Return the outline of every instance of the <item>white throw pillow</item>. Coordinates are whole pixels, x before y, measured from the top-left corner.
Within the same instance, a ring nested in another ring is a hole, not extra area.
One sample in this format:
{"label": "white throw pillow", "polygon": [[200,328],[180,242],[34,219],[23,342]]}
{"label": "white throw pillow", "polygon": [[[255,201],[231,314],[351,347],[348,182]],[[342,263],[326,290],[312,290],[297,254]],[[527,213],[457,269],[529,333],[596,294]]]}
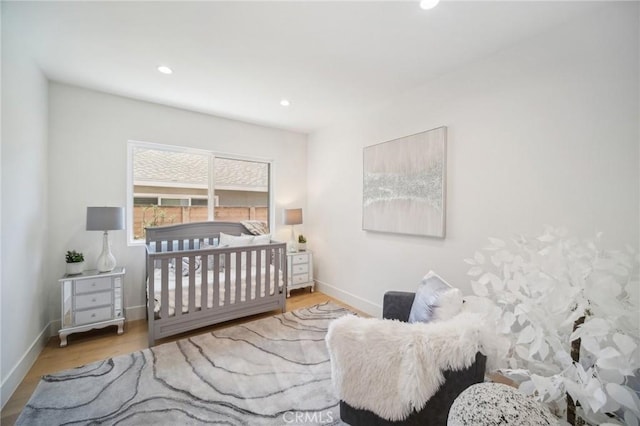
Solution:
{"label": "white throw pillow", "polygon": [[271,241],[271,234],[253,235],[246,234],[242,233],[240,237],[253,237],[253,239],[251,243],[251,245],[262,245],[269,244]]}
{"label": "white throw pillow", "polygon": [[[227,234],[220,232],[220,243],[219,247],[240,247],[249,246],[253,244],[254,236],[250,235],[240,236],[236,236]],[[230,269],[236,269],[236,254],[231,253],[230,258]],[[246,269],[246,253],[242,252],[241,255],[241,269],[244,270]]]}
{"label": "white throw pillow", "polygon": [[238,236],[227,234],[220,232],[219,246],[224,246],[235,247],[244,246],[252,244],[254,237],[253,235],[248,235]]}
{"label": "white throw pillow", "polygon": [[[442,319],[451,313],[443,311],[442,318],[436,315],[436,311],[440,306],[439,299],[446,293],[454,289],[442,278],[432,271],[425,275],[416,292],[408,320],[410,323],[417,322],[428,322],[435,320]],[[460,311],[462,304],[462,298],[458,290],[458,294],[453,293],[448,295],[443,299],[445,303],[449,302],[452,306],[451,311],[455,310],[455,302],[459,295],[460,305],[454,315]]]}

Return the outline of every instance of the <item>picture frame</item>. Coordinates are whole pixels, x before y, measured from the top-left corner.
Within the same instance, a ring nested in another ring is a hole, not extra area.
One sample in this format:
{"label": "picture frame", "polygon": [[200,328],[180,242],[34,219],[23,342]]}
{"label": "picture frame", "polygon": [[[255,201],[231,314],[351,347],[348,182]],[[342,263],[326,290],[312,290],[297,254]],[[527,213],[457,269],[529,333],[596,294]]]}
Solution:
{"label": "picture frame", "polygon": [[440,238],[445,238],[446,212],[446,162],[447,128],[444,126],[374,145],[365,147],[363,153],[363,230],[368,231],[404,234]]}

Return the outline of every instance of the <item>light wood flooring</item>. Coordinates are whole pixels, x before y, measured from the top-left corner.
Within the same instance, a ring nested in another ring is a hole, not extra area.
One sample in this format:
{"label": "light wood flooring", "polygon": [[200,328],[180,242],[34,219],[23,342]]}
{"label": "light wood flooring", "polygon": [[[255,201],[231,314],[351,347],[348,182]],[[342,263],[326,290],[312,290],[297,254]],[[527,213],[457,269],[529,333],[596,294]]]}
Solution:
{"label": "light wood flooring", "polygon": [[[13,425],[35,389],[42,375],[76,367],[107,358],[140,350],[147,348],[147,320],[138,320],[125,323],[125,332],[121,335],[116,334],[116,326],[80,333],[73,334],[68,337],[68,346],[60,349],[58,337],[52,337],[34,364],[1,412],[0,423],[3,426]],[[329,301],[344,306],[357,312],[355,309],[320,292],[310,293],[308,289],[300,289],[291,292],[291,297],[287,299],[286,310],[290,311]],[[271,312],[200,329],[155,342],[159,344],[225,327],[269,316],[279,312]]]}

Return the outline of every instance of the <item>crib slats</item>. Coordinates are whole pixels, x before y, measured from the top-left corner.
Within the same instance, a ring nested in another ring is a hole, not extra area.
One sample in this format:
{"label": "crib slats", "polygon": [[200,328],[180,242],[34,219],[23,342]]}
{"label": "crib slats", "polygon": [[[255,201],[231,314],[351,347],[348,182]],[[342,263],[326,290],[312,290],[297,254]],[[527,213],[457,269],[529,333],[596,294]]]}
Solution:
{"label": "crib slats", "polygon": [[260,293],[262,298],[263,297],[267,297],[270,295],[271,283],[271,270],[270,266],[272,263],[272,257],[274,254],[273,250],[267,248],[266,252],[267,264],[265,268],[265,289],[264,294]]}
{"label": "crib slats", "polygon": [[212,306],[215,310],[220,304],[219,299],[220,279],[220,275],[218,271],[220,271],[220,255],[216,253],[213,256],[213,272],[214,270],[213,279],[214,277],[213,286],[213,295]]}
{"label": "crib slats", "polygon": [[244,253],[242,251],[238,251],[235,255],[235,291],[234,304],[240,303],[241,286],[242,268],[242,258],[244,257]]}
{"label": "crib slats", "polygon": [[258,251],[260,252],[257,255],[255,272],[256,270],[255,278],[256,282],[254,291],[252,299],[256,299],[260,297],[260,294],[262,282],[262,269],[263,271],[262,259],[265,258],[266,260],[265,250],[264,248]]}
{"label": "crib slats", "polygon": [[209,256],[201,256],[201,280],[200,287],[201,295],[200,306],[203,311],[209,308],[208,303],[208,295],[209,287],[208,278],[208,274]]}
{"label": "crib slats", "polygon": [[225,291],[224,298],[224,306],[228,306],[230,303],[230,294],[231,292],[230,287],[231,281],[230,277],[231,261],[231,256],[228,252],[225,256],[224,277],[224,287]]}
{"label": "crib slats", "polygon": [[189,256],[189,281],[188,285],[189,287],[189,291],[188,312],[196,312],[196,305],[195,301],[196,295],[196,256]]}
{"label": "crib slats", "polygon": [[[274,258],[275,262],[274,273],[274,281],[273,279],[274,287],[274,293],[277,293],[277,291],[279,284],[279,276],[281,271],[280,266],[281,256],[280,251],[276,250]],[[270,291],[269,294],[271,294]]]}
{"label": "crib slats", "polygon": [[[165,258],[161,260],[161,317],[165,318],[168,317],[168,311],[169,305],[168,301],[169,289],[168,281],[169,273],[169,258]],[[154,297],[154,295],[149,295],[150,299]]]}
{"label": "crib slats", "polygon": [[[286,292],[279,291],[278,287],[286,274],[285,244],[279,243],[240,247],[213,247],[218,237],[195,237],[191,235],[183,237],[173,234],[170,238],[155,240],[152,233],[151,241],[147,240],[147,265],[149,305],[149,322],[150,344],[157,338],[175,334],[181,330],[191,329],[209,319],[215,323],[233,318],[236,311],[242,316],[255,312],[265,312],[271,309],[284,308]],[[208,243],[212,247],[204,247]],[[152,303],[157,297],[157,303]],[[210,272],[213,278],[209,279]]]}
{"label": "crib slats", "polygon": [[246,267],[245,284],[244,301],[248,301],[251,300],[250,293],[252,285],[252,271],[254,267],[253,264],[253,256],[254,251],[248,250],[246,254]]}
{"label": "crib slats", "polygon": [[174,298],[174,316],[179,317],[182,315],[183,307],[182,294],[183,296],[182,283],[182,258],[173,258],[174,264],[175,285]]}

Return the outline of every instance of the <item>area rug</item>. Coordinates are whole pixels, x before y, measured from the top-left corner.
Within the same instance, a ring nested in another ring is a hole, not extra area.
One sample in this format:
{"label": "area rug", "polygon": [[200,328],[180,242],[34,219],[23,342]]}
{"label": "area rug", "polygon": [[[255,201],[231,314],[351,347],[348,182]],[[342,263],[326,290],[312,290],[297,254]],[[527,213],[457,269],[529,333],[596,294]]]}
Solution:
{"label": "area rug", "polygon": [[130,425],[192,425],[201,424],[252,425],[340,424],[338,403],[332,387],[330,363],[324,339],[330,321],[350,312],[330,302],[311,307],[223,329],[98,362],[75,369],[44,376],[17,421],[17,425],[109,424]]}

